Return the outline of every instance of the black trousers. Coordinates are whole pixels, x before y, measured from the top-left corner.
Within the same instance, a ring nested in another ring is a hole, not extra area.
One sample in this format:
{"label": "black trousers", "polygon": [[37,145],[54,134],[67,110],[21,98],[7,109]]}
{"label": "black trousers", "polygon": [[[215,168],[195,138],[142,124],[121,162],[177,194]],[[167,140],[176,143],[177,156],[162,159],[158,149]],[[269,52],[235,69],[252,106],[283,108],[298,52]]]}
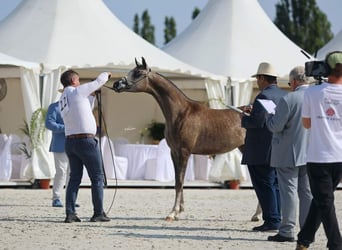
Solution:
{"label": "black trousers", "polygon": [[268,165],[248,165],[250,175],[253,186],[262,209],[263,220],[265,225],[272,227],[279,227],[281,222],[281,210],[280,197],[276,172],[275,168],[271,167]]}
{"label": "black trousers", "polygon": [[315,234],[322,222],[324,230],[328,240],[327,247],[331,250],[342,250],[342,240],[337,218],[336,216],[334,202],[334,192],[342,177],[342,162],[337,163],[307,163],[307,168],[313,200],[312,200],[309,212],[304,225],[298,235],[298,243],[307,246],[314,241]]}

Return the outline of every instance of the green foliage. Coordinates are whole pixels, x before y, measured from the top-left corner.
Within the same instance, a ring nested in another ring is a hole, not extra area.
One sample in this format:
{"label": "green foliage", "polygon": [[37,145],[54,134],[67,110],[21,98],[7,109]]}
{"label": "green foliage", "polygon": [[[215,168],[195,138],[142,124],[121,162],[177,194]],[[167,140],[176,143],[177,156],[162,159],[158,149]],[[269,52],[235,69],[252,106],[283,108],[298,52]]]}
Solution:
{"label": "green foliage", "polygon": [[151,44],[155,44],[155,37],[154,35],[155,29],[154,25],[152,25],[150,16],[147,9],[142,14],[141,19],[142,23],[142,27],[140,27],[140,20],[138,14],[135,14],[134,19],[134,23],[133,28],[134,32],[138,34],[142,37],[147,41],[151,43]]}
{"label": "green foliage", "polygon": [[164,31],[164,44],[166,44],[173,39],[177,35],[176,24],[175,19],[172,17],[165,17],[165,21],[164,22],[165,26]]}
{"label": "green foliage", "polygon": [[134,20],[133,31],[137,34],[139,34],[139,16],[136,14],[135,13]]}
{"label": "green foliage", "polygon": [[21,151],[29,158],[31,157],[32,153],[30,149],[34,149],[38,147],[44,139],[44,134],[46,130],[45,123],[45,121],[47,110],[43,108],[40,108],[33,112],[29,125],[25,120],[23,127],[19,128],[20,131],[25,135],[29,137],[31,145],[27,145],[23,142],[21,146]]}
{"label": "green foliage", "polygon": [[165,127],[165,123],[158,122],[153,120],[149,125],[148,127],[149,135],[153,140],[158,140],[158,141],[162,140],[165,136],[164,133]]}
{"label": "green foliage", "polygon": [[318,7],[315,0],[280,0],[280,2],[276,4],[276,17],[274,21],[275,25],[291,40],[303,49],[312,54],[322,47],[333,38],[333,34],[331,31],[331,25],[326,16]]}
{"label": "green foliage", "polygon": [[193,20],[199,15],[200,11],[200,9],[196,7],[195,8],[192,13],[192,20]]}

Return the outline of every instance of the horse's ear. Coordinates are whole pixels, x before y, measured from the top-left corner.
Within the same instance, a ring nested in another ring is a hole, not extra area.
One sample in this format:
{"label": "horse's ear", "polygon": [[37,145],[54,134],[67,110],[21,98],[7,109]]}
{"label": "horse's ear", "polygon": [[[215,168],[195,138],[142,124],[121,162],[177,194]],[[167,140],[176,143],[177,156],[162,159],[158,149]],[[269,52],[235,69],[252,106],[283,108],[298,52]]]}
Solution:
{"label": "horse's ear", "polygon": [[139,63],[135,57],[135,63],[137,67],[139,67]]}
{"label": "horse's ear", "polygon": [[146,67],[147,69],[147,65],[145,60],[143,56],[142,58],[142,63],[145,69]]}
{"label": "horse's ear", "polygon": [[143,66],[146,70],[151,71],[151,70],[148,66],[143,56],[142,58],[142,62]]}

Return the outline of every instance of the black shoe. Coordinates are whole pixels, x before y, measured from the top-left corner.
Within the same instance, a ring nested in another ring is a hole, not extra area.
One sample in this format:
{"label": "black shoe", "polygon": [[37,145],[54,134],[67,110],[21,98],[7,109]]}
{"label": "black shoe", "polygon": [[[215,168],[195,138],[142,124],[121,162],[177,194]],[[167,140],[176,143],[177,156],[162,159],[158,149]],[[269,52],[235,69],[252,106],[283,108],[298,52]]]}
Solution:
{"label": "black shoe", "polygon": [[109,222],[110,220],[110,218],[106,216],[107,215],[103,212],[102,214],[98,215],[93,215],[93,217],[89,220],[92,222]]}
{"label": "black shoe", "polygon": [[268,237],[268,241],[281,242],[293,242],[295,241],[294,237],[287,237],[283,236],[278,233],[279,234],[273,235],[275,236],[270,236]]}
{"label": "black shoe", "polygon": [[77,222],[81,222],[82,221],[78,218],[76,214],[67,214],[67,215],[64,222],[67,223]]}
{"label": "black shoe", "polygon": [[275,231],[279,229],[279,227],[277,226],[271,226],[263,224],[264,225],[258,226],[253,228],[253,231],[258,231],[262,232],[267,231]]}

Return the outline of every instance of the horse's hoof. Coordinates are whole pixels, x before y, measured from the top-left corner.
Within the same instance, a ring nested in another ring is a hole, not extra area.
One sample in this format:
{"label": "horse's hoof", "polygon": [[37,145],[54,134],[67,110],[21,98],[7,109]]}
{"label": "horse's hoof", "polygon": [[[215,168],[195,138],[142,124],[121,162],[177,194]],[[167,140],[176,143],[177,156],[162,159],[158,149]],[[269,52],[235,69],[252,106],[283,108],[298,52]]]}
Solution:
{"label": "horse's hoof", "polygon": [[168,216],[164,219],[169,222],[172,222],[176,219],[174,217]]}

